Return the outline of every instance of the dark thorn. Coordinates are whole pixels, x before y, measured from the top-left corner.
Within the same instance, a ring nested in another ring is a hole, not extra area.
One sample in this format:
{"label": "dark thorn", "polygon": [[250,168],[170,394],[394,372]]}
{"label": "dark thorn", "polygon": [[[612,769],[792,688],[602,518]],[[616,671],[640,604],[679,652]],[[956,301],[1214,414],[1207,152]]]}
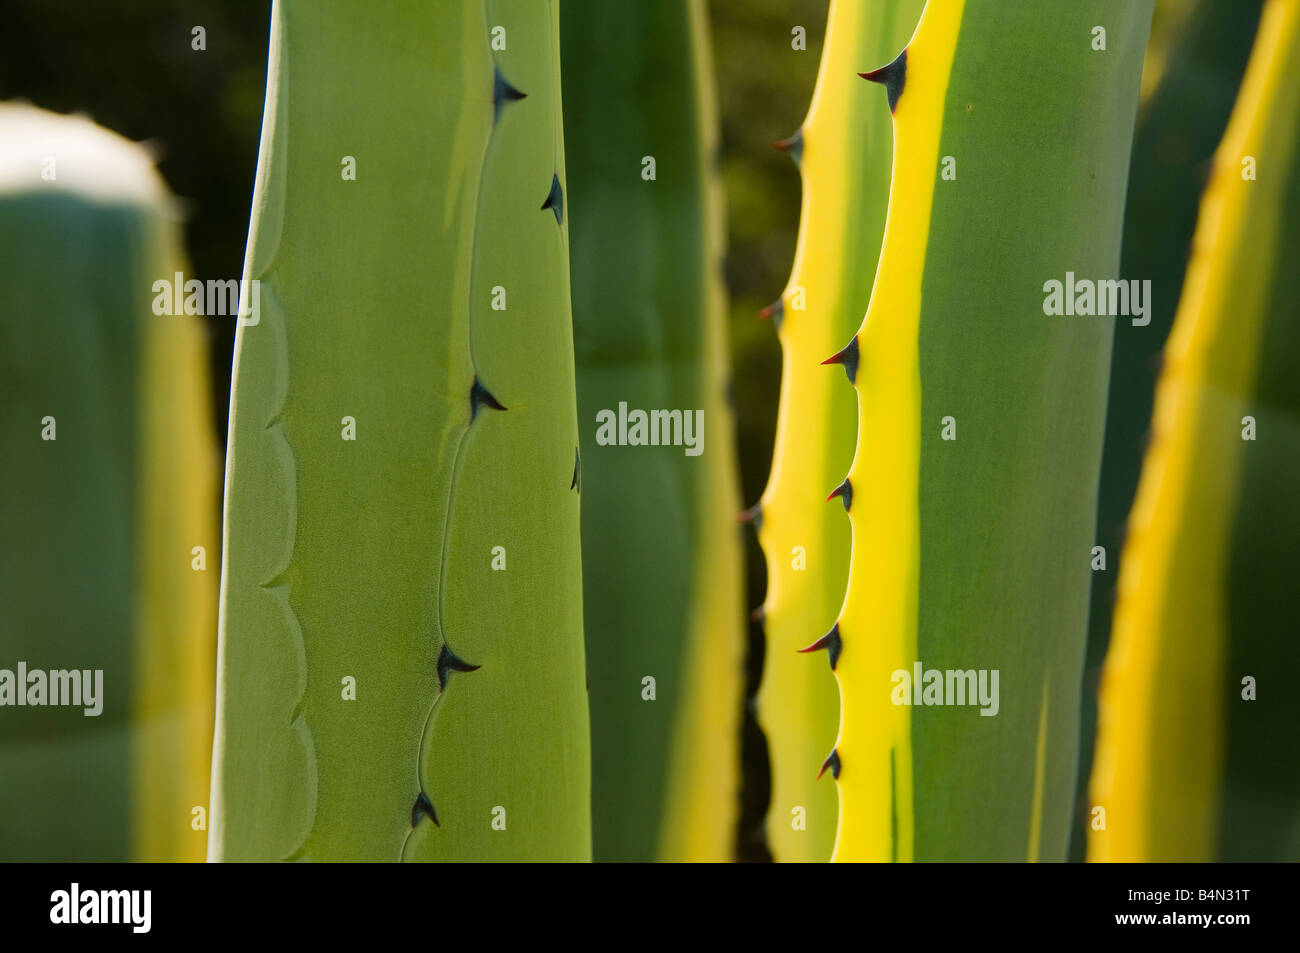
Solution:
{"label": "dark thorn", "polygon": [[801,653],[809,653],[825,649],[828,653],[831,670],[835,670],[842,648],[842,641],[837,622],[829,632],[810,645],[797,651]]}
{"label": "dark thorn", "polygon": [[833,749],[829,756],[825,759],[816,779],[820,779],[829,768],[833,778],[838,779],[841,769],[840,759],[836,750]]}
{"label": "dark thorn", "polygon": [[826,499],[826,503],[837,497],[840,497],[845,511],[849,511],[851,504],[853,492],[850,480],[846,477],[844,481],[831,492]]}
{"label": "dark thorn", "polygon": [[505,104],[526,98],[526,94],[514,88],[504,77],[499,68],[494,66],[493,104],[494,108],[494,123],[499,121],[501,111]]}
{"label": "dark thorn", "polygon": [[779,331],[784,314],[784,308],[783,299],[779,298],[771,304],[765,307],[757,313],[760,318],[772,320],[774,328]]}
{"label": "dark thorn", "polygon": [[553,209],[557,224],[563,225],[563,193],[557,174],[553,174],[553,179],[550,191],[541,209]]}
{"label": "dark thorn", "polygon": [[861,77],[869,81],[883,84],[886,88],[889,107],[892,114],[904,89],[906,74],[906,66],[907,52],[905,48],[890,64],[866,73],[858,73]]}
{"label": "dark thorn", "polygon": [[572,479],[570,489],[576,489],[579,494],[581,493],[581,467],[580,452],[579,448],[575,447],[575,461]]}
{"label": "dark thorn", "polygon": [[749,617],[751,622],[758,623],[762,623],[765,619],[765,611],[764,606],[760,605],[752,610]]}
{"label": "dark thorn", "polygon": [[762,517],[761,504],[755,504],[755,505],[737,515],[737,522],[752,524],[756,532],[761,528],[762,522]]}
{"label": "dark thorn", "polygon": [[445,690],[450,671],[466,673],[478,670],[482,666],[469,664],[454,654],[444,642],[440,651],[436,666],[440,692]]}
{"label": "dark thorn", "polygon": [[507,410],[482,384],[476,375],[474,379],[470,394],[471,416],[471,423],[475,418],[480,408],[484,406],[501,411]]}
{"label": "dark thorn", "polygon": [[440,826],[434,807],[425,792],[421,790],[416,799],[412,809],[411,818],[411,825],[413,829],[418,826],[419,820],[421,815],[427,816],[436,826]]}
{"label": "dark thorn", "polygon": [[773,148],[788,154],[797,164],[801,161],[803,150],[803,143],[802,128],[786,139],[778,141],[772,143]]}
{"label": "dark thorn", "polygon": [[831,357],[821,362],[823,365],[840,364],[844,366],[846,373],[851,384],[855,384],[859,363],[859,351],[858,340],[856,334],[848,345]]}

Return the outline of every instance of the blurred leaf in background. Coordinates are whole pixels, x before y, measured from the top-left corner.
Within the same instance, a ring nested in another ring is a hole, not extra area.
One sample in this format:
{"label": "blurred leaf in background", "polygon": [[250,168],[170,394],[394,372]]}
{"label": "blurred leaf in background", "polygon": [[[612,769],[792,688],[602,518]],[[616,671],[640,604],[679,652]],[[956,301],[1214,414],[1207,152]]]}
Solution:
{"label": "blurred leaf in background", "polygon": [[1123,320],[1116,323],[1100,484],[1095,545],[1105,547],[1106,569],[1094,571],[1084,683],[1080,761],[1070,859],[1082,860],[1090,806],[1085,795],[1092,761],[1099,675],[1109,640],[1126,523],[1135,495],[1149,429],[1160,357],[1171,327],[1189,257],[1200,197],[1210,169],[1210,160],[1227,124],[1259,21],[1261,0],[1171,0],[1160,4],[1144,64],[1144,97],[1136,127],[1128,187],[1120,275],[1130,279],[1149,279],[1152,283],[1150,324],[1140,327]]}
{"label": "blurred leaf in background", "polygon": [[[758,500],[766,483],[771,463],[781,375],[781,347],[769,322],[758,319],[757,312],[781,294],[793,258],[800,214],[801,186],[797,166],[770,145],[791,135],[804,119],[816,80],[827,16],[826,0],[712,0],[710,7],[722,132],[721,163],[727,213],[726,278],[730,295],[730,334],[742,493],[747,504]],[[770,790],[767,745],[747,701],[742,752],[742,796],[738,856],[742,860],[768,860],[763,831]],[[759,606],[767,593],[764,559],[753,534],[748,535],[746,556],[748,605]],[[758,691],[763,655],[762,627],[750,625],[746,700]]]}
{"label": "blurred leaf in background", "polygon": [[217,580],[219,459],[209,425],[207,361],[198,318],[159,303],[154,283],[186,270],[172,200],[144,148],[86,120],[0,103],[0,445],[0,634],[0,679],[29,689],[21,670],[63,672],[73,704],[88,703],[87,718],[74,707],[57,707],[55,674],[49,675],[49,707],[7,709],[0,718],[0,858],[8,860],[203,860],[205,836],[190,823],[207,802],[212,723]]}
{"label": "blurred leaf in background", "polygon": [[[754,501],[761,494],[769,472],[781,367],[780,349],[770,324],[756,318],[756,312],[780,295],[793,257],[800,212],[801,190],[798,168],[770,144],[794,133],[806,114],[820,59],[827,12],[825,0],[713,0],[711,10],[722,127],[722,168],[728,212],[728,251],[726,273],[731,299],[731,322],[744,499]],[[760,558],[751,561],[751,574],[762,574]],[[797,27],[802,30],[802,49],[795,49]],[[761,601],[764,586],[751,589]]]}
{"label": "blurred leaf in background", "polygon": [[[1088,858],[1103,861],[1274,861],[1300,858],[1300,765],[1293,753],[1298,698],[1291,689],[1300,670],[1295,632],[1295,567],[1300,555],[1300,511],[1285,505],[1300,472],[1300,394],[1293,362],[1300,343],[1300,278],[1291,263],[1300,235],[1300,83],[1293,67],[1300,47],[1300,0],[1268,0],[1226,133],[1213,158],[1213,174],[1199,207],[1192,253],[1157,389],[1151,439],[1129,523],[1112,636],[1103,671],[1097,752],[1091,778]],[[1228,28],[1222,25],[1208,34],[1218,40]]]}
{"label": "blurred leaf in background", "polygon": [[[149,143],[165,181],[183,203],[185,238],[194,276],[202,280],[240,278],[257,155],[265,82],[270,0],[123,0],[89,3],[79,0],[6,0],[0,44],[0,100],[28,100],[39,107],[59,113],[81,113],[129,138]],[[220,443],[225,442],[234,322],[223,318],[204,319],[211,346],[214,422]],[[202,50],[197,50],[196,27],[202,27]]]}

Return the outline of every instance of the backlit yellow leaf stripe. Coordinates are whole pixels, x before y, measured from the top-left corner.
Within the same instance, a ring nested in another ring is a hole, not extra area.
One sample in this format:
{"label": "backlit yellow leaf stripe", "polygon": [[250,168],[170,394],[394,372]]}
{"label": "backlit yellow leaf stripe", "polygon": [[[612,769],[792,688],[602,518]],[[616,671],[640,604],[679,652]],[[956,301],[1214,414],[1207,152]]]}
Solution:
{"label": "backlit yellow leaf stripe", "polygon": [[[1264,11],[1254,51],[1202,205],[1189,269],[1157,393],[1152,440],[1129,524],[1112,639],[1101,686],[1098,744],[1090,793],[1093,806],[1103,808],[1105,829],[1094,812],[1087,857],[1093,861],[1192,861],[1214,859],[1224,752],[1226,705],[1222,674],[1227,658],[1227,569],[1242,458],[1250,445],[1241,440],[1241,418],[1249,413],[1272,274],[1287,264],[1277,259],[1276,235],[1300,125],[1300,86],[1293,68],[1300,59],[1300,1],[1272,0]],[[1242,158],[1253,155],[1261,171],[1254,181],[1242,177]]]}
{"label": "backlit yellow leaf stripe", "polygon": [[[797,157],[804,185],[799,236],[791,276],[775,315],[783,356],[781,392],[771,476],[760,503],[759,539],[766,557],[768,588],[762,611],[766,647],[762,681],[757,697],[759,721],[768,743],[772,788],[766,835],[774,859],[783,862],[824,862],[832,856],[839,800],[833,785],[816,777],[817,767],[834,744],[839,715],[838,693],[825,655],[795,655],[831,628],[841,607],[848,578],[850,527],[841,502],[825,500],[828,491],[843,480],[852,458],[857,424],[856,398],[841,376],[818,364],[857,330],[867,306],[884,228],[891,170],[891,124],[878,88],[858,77],[860,69],[892,59],[912,35],[924,4],[921,0],[834,0],[829,9],[824,51],[807,119],[788,148]],[[795,810],[802,811],[802,827],[795,827]]]}
{"label": "backlit yellow leaf stripe", "polygon": [[884,245],[876,275],[889,275],[888,281],[877,280],[858,338],[860,361],[856,376],[859,411],[858,444],[849,478],[853,488],[851,577],[858,581],[849,590],[839,621],[844,648],[835,672],[841,687],[841,725],[837,742],[840,813],[834,861],[910,861],[913,855],[912,756],[909,707],[890,704],[891,672],[910,668],[915,657],[920,535],[918,501],[920,446],[920,381],[918,345],[922,283],[946,94],[964,8],[963,0],[929,4],[906,52],[906,86],[894,109],[894,167]]}

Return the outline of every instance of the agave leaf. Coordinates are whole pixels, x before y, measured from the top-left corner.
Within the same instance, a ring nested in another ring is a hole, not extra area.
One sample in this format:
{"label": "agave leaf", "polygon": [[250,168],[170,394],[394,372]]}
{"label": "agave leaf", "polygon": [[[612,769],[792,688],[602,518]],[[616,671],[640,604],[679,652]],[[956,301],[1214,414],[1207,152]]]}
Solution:
{"label": "agave leaf", "polygon": [[[1045,314],[1046,282],[1075,274],[1092,280],[1116,278],[1129,150],[1151,5],[1092,2],[1053,6],[948,2],[930,4],[903,56],[866,76],[879,83],[894,116],[895,158],[885,238],[869,307],[859,333],[838,356],[859,393],[857,453],[850,469],[852,550],[848,592],[838,624],[843,647],[836,669],[842,700],[840,734],[826,766],[841,788],[836,860],[1063,859],[1073,796],[1091,545],[1113,318]],[[917,665],[927,670],[982,673],[989,704],[960,703],[955,679],[945,678],[948,706],[905,705]],[[1098,25],[1105,30],[1105,50],[1095,50]]]}
{"label": "agave leaf", "polygon": [[[567,2],[562,16],[566,134],[571,166],[574,316],[580,417],[583,429],[585,596],[593,733],[595,855],[598,860],[728,860],[733,857],[739,788],[739,731],[744,644],[741,539],[734,519],[739,506],[732,415],[726,396],[729,376],[721,270],[723,253],[721,196],[715,173],[717,125],[704,5],[700,1]],[[594,439],[598,413],[634,409],[703,411],[703,453],[688,456],[685,446],[605,446]]]}
{"label": "agave leaf", "polygon": [[[102,671],[101,713],[87,718],[82,707],[5,707],[0,718],[0,855],[2,859],[56,861],[203,860],[205,835],[194,829],[194,808],[206,808],[212,721],[213,647],[218,572],[215,504],[217,465],[209,412],[207,360],[201,326],[190,314],[155,314],[154,281],[171,282],[186,269],[171,197],[144,149],[82,118],[58,116],[28,106],[0,105],[0,249],[5,319],[0,325],[3,398],[0,402],[0,536],[0,669]],[[42,440],[45,417],[53,417],[53,440]],[[195,569],[199,545],[206,569]]]}
{"label": "agave leaf", "polygon": [[834,626],[848,579],[850,532],[842,505],[826,501],[827,492],[839,485],[851,462],[857,410],[852,391],[818,364],[854,334],[866,309],[885,224],[892,159],[889,113],[875,107],[878,92],[856,75],[863,65],[888,61],[908,42],[923,7],[922,0],[901,3],[833,0],[828,16],[826,39],[811,107],[797,135],[779,145],[797,160],[805,187],[794,269],[779,302],[770,309],[781,340],[784,364],[772,472],[760,503],[759,539],[767,558],[768,592],[761,611],[766,639],[763,679],[756,701],[772,764],[772,792],[766,832],[768,845],[777,861],[826,861],[832,853],[838,809],[834,787],[817,779],[817,768],[834,742],[840,708],[831,670],[823,658],[795,655]]}
{"label": "agave leaf", "polygon": [[[1300,285],[1286,255],[1300,243],[1300,84],[1293,68],[1300,50],[1300,2],[1271,0],[1264,10],[1253,52],[1201,206],[1189,267],[1156,395],[1152,438],[1129,524],[1112,639],[1103,674],[1097,750],[1090,789],[1094,813],[1087,857],[1101,861],[1293,860],[1300,858],[1300,770],[1290,752],[1298,708],[1292,685],[1300,669],[1292,630],[1296,603],[1293,570],[1300,553],[1300,518],[1285,504],[1300,472],[1300,398],[1291,359],[1300,345]],[[1247,178],[1247,158],[1254,160],[1257,178]]]}
{"label": "agave leaf", "polygon": [[590,858],[589,755],[583,652],[577,454],[556,8],[555,4],[410,0],[373,7],[278,0],[274,7],[268,93],[245,277],[261,281],[261,320],[239,328],[231,419],[211,848],[214,859],[373,860],[581,860]]}
{"label": "agave leaf", "polygon": [[[1135,133],[1125,214],[1121,274],[1152,280],[1150,324],[1116,323],[1100,482],[1095,545],[1104,549],[1105,568],[1096,568],[1093,575],[1085,683],[1081,765],[1071,859],[1083,859],[1090,805],[1085,795],[1091,765],[1096,714],[1095,692],[1110,634],[1123,546],[1124,524],[1133,502],[1148,434],[1160,356],[1172,324],[1192,242],[1198,202],[1214,150],[1221,139],[1250,50],[1262,2],[1241,3],[1237,0],[1198,0],[1192,3],[1157,4],[1156,24],[1161,22],[1161,6],[1165,6],[1163,35],[1158,43],[1155,24],[1143,67],[1144,96]],[[1146,93],[1154,60],[1159,62],[1160,83]]]}

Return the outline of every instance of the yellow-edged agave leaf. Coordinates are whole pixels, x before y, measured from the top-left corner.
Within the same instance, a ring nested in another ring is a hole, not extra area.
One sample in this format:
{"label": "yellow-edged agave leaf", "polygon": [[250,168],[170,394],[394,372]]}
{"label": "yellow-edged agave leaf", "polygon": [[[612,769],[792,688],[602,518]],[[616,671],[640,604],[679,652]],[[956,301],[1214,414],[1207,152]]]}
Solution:
{"label": "yellow-edged agave leaf", "polygon": [[859,333],[834,357],[858,390],[858,447],[844,487],[853,534],[849,585],[833,641],[843,707],[839,735],[824,767],[839,780],[840,808],[836,860],[1059,859],[1065,857],[1076,767],[1080,677],[1087,623],[1089,565],[1111,336],[1120,290],[1097,283],[1116,279],[1128,157],[1152,3],[1012,4],[950,0],[929,3],[911,43],[891,64],[863,74],[881,85],[894,119],[894,166],[885,236],[869,307]]}
{"label": "yellow-edged agave leaf", "polygon": [[594,845],[596,860],[729,860],[733,857],[739,801],[739,744],[744,643],[743,564],[735,513],[739,508],[721,272],[723,241],[721,197],[716,175],[717,124],[703,0],[568,0],[563,10],[564,91],[573,231],[574,324],[583,448],[583,533],[586,623],[593,736]]}
{"label": "yellow-edged agave leaf", "polygon": [[817,768],[833,744],[840,710],[832,673],[821,659],[795,655],[834,626],[848,578],[850,531],[843,507],[826,496],[842,480],[851,461],[857,413],[853,392],[818,364],[857,330],[867,305],[884,228],[892,162],[890,117],[877,103],[879,92],[856,75],[864,63],[887,62],[903,48],[916,26],[924,1],[832,0],[814,97],[803,125],[791,139],[777,144],[799,163],[804,191],[795,264],[782,298],[767,310],[780,336],[784,362],[772,472],[757,511],[758,537],[766,555],[768,590],[761,612],[766,643],[757,714],[768,744],[772,787],[766,831],[768,845],[776,861],[826,861],[833,849],[837,812],[835,789],[817,780]]}
{"label": "yellow-edged agave leaf", "polygon": [[[1125,214],[1121,274],[1151,280],[1152,293],[1142,321],[1118,320],[1115,329],[1093,555],[1087,662],[1085,667],[1082,742],[1070,859],[1083,860],[1090,807],[1086,796],[1095,739],[1097,686],[1110,635],[1126,520],[1133,503],[1149,432],[1160,355],[1171,328],[1191,248],[1199,202],[1211,158],[1224,133],[1258,25],[1263,0],[1182,0],[1158,4],[1143,69],[1143,99],[1134,136]],[[1159,63],[1160,82],[1148,93],[1147,86],[1154,62]]]}
{"label": "yellow-edged agave leaf", "polygon": [[205,853],[217,585],[217,463],[209,413],[207,357],[201,327],[183,299],[185,263],[172,199],[146,150],[80,117],[59,116],[24,105],[0,105],[0,282],[4,304],[0,351],[0,536],[0,751],[0,859],[55,861],[202,861]]}
{"label": "yellow-edged agave leaf", "polygon": [[260,316],[245,308],[237,342],[228,465],[211,852],[214,859],[357,860],[581,860],[590,858],[590,769],[582,626],[578,467],[556,3],[415,0],[369,5],[277,0],[273,13],[269,79],[246,276],[260,282]]}
{"label": "yellow-edged agave leaf", "polygon": [[1263,12],[1254,50],[1201,207],[1194,246],[1156,397],[1152,437],[1129,525],[1112,639],[1103,674],[1098,745],[1091,786],[1090,861],[1294,860],[1300,858],[1300,766],[1292,754],[1298,707],[1293,685],[1300,672],[1294,629],[1294,568],[1300,556],[1300,518],[1289,501],[1300,473],[1300,396],[1292,363],[1300,343],[1300,282],[1288,257],[1300,243],[1300,81],[1293,66],[1300,57],[1300,1],[1270,0]]}

